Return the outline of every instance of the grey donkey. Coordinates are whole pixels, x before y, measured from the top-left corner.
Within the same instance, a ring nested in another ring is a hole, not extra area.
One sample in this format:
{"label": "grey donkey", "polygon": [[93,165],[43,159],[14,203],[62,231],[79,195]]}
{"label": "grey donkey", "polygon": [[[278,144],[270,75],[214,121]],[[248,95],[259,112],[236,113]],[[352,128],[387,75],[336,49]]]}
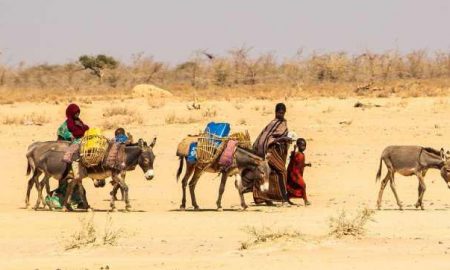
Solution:
{"label": "grey donkey", "polygon": [[388,146],[383,150],[380,160],[379,168],[376,177],[377,182],[381,176],[382,164],[383,160],[388,170],[388,171],[384,179],[382,180],[377,202],[378,209],[380,209],[384,189],[389,182],[400,210],[402,210],[402,204],[398,196],[395,185],[394,174],[397,172],[404,176],[409,176],[416,175],[419,181],[418,192],[418,200],[414,207],[424,209],[422,200],[426,189],[424,178],[429,169],[437,169],[441,171],[441,175],[449,189],[450,187],[450,161],[443,149],[439,151],[433,148],[417,146]]}
{"label": "grey donkey", "polygon": [[[147,180],[151,180],[154,176],[153,167],[155,156],[152,152],[156,142],[156,137],[150,145],[140,139],[138,144],[125,147],[126,157],[126,169],[122,171],[114,170],[100,166],[91,168],[82,168],[82,172],[81,179],[73,179],[69,185],[65,199],[63,204],[66,209],[67,202],[70,197],[75,184],[78,183],[78,189],[82,188],[81,182],[82,178],[88,177],[100,180],[94,180],[94,185],[98,186],[96,181],[104,183],[105,177],[112,177],[114,182],[119,185],[124,190],[126,207],[127,211],[131,207],[128,198],[128,187],[124,180],[125,171],[134,169],[138,164],[143,171]],[[70,165],[62,161],[62,157],[68,144],[59,144],[54,142],[48,143],[49,147],[42,147],[44,149],[39,149],[38,145],[35,146],[31,145],[27,154],[28,165],[27,174],[34,172],[28,184],[26,203],[28,204],[29,198],[29,192],[34,182],[38,190],[38,198],[35,208],[37,208],[42,200],[42,189],[44,185],[49,190],[49,178],[52,177],[58,180],[62,180],[66,178],[70,169]],[[115,211],[115,196],[111,197],[111,208]],[[38,181],[38,177],[42,174],[46,175],[40,184]],[[86,208],[90,208],[85,197],[83,198]],[[82,194],[85,192],[79,192]]]}

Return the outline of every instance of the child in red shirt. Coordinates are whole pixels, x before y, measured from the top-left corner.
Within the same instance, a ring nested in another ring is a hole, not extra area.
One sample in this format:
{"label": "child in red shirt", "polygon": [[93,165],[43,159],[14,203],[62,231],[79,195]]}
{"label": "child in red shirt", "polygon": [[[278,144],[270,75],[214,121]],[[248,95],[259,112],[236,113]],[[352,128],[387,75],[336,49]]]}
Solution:
{"label": "child in red shirt", "polygon": [[306,193],[306,185],[303,178],[304,167],[311,167],[311,163],[305,163],[305,156],[304,152],[306,148],[306,142],[304,138],[299,138],[296,142],[297,152],[294,145],[294,149],[291,153],[290,160],[288,167],[287,188],[288,194],[290,198],[303,198],[305,205],[309,205],[312,204],[308,201]]}

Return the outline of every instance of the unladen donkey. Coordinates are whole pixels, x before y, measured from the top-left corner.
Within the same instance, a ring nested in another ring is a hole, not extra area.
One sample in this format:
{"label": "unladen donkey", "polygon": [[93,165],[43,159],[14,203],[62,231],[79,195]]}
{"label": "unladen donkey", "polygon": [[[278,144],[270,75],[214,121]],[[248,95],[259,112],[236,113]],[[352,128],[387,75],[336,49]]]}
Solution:
{"label": "unladen donkey", "polygon": [[418,192],[418,200],[414,207],[424,209],[423,202],[423,198],[426,187],[424,179],[428,169],[439,169],[442,177],[450,189],[450,160],[442,148],[440,151],[428,147],[414,146],[388,146],[383,150],[380,160],[379,168],[376,177],[376,181],[380,181],[382,166],[382,162],[384,162],[388,170],[388,171],[384,179],[382,180],[377,202],[378,210],[381,206],[383,192],[388,182],[390,182],[390,185],[396,199],[397,205],[401,211],[403,207],[396,190],[394,174],[397,172],[404,176],[409,176],[416,175],[419,181]]}

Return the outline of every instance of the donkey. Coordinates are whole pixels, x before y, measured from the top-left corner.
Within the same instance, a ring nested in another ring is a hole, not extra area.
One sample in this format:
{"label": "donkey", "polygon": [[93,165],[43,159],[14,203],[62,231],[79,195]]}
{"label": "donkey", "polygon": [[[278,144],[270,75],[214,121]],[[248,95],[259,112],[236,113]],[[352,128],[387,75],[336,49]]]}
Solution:
{"label": "donkey", "polygon": [[[217,173],[221,173],[221,180],[218,197],[216,203],[218,211],[222,211],[221,201],[225,188],[226,181],[229,176],[236,176],[235,186],[238,190],[240,196],[241,206],[244,210],[248,207],[245,201],[243,194],[248,191],[248,185],[245,184],[249,182],[253,185],[256,181],[262,190],[267,191],[269,187],[269,183],[270,167],[265,159],[244,148],[237,147],[237,148],[233,157],[233,165],[227,168],[221,167],[218,163],[218,158],[213,163],[206,166],[199,163],[192,163],[187,161],[187,156],[180,154],[178,155],[180,163],[177,173],[177,181],[178,181],[183,169],[184,160],[186,163],[186,169],[185,174],[182,180],[182,201],[180,207],[181,211],[186,208],[186,188],[189,179],[192,175],[192,178],[189,182],[189,187],[192,203],[195,210],[199,210],[195,195],[195,188],[198,181],[203,172]],[[246,177],[244,180],[241,176]]]}
{"label": "donkey", "polygon": [[[151,180],[154,176],[153,165],[155,158],[153,152],[153,148],[156,143],[156,137],[149,146],[144,140],[140,139],[138,144],[125,147],[126,159],[126,169],[122,171],[104,167],[101,165],[93,167],[87,168],[80,164],[80,179],[74,179],[69,183],[63,205],[64,210],[71,209],[67,202],[71,196],[74,187],[77,183],[86,208],[89,208],[85,194],[82,190],[81,182],[83,178],[88,177],[94,179],[94,186],[99,181],[103,181],[104,186],[104,179],[108,177],[112,177],[114,183],[119,185],[124,192],[124,198],[126,205],[126,211],[131,208],[128,197],[128,187],[124,179],[125,171],[134,168],[139,165],[145,174],[146,180]],[[42,181],[45,186],[49,188],[49,178],[52,177],[60,181],[66,178],[70,169],[70,165],[62,161],[65,149],[50,149],[40,155],[31,155],[28,159],[28,173],[34,166],[33,175],[33,179],[36,184],[39,193],[35,208],[39,206],[41,200],[43,200],[42,195],[42,191],[43,185],[39,184],[37,178],[43,173],[46,175]],[[113,211],[115,209],[115,199],[112,195],[110,205]]]}
{"label": "donkey", "polygon": [[383,150],[380,160],[379,168],[376,177],[376,181],[380,181],[383,160],[388,170],[388,171],[384,179],[382,180],[377,202],[378,209],[380,209],[384,189],[390,180],[390,185],[396,199],[397,204],[400,210],[402,210],[402,204],[398,196],[395,185],[394,174],[397,172],[404,176],[409,176],[416,175],[419,181],[418,192],[418,200],[414,207],[424,209],[423,202],[422,202],[424,193],[426,189],[424,178],[429,168],[430,169],[438,169],[441,171],[441,175],[449,188],[450,188],[450,161],[442,148],[440,151],[428,147],[414,146],[388,146]]}

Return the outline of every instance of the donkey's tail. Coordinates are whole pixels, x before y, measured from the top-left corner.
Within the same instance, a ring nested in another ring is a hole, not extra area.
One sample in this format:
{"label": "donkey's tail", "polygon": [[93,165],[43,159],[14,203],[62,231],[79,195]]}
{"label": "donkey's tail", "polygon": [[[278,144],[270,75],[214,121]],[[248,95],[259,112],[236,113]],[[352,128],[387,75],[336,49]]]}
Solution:
{"label": "donkey's tail", "polygon": [[379,168],[376,176],[376,181],[377,183],[380,179],[382,171],[382,158],[380,158]]}
{"label": "donkey's tail", "polygon": [[31,168],[32,170],[31,166],[30,161],[31,160],[27,159],[27,169],[26,173],[27,177],[31,172]]}
{"label": "donkey's tail", "polygon": [[184,158],[183,156],[179,156],[179,166],[177,172],[176,179],[177,177],[177,183],[182,172],[184,164]]}

